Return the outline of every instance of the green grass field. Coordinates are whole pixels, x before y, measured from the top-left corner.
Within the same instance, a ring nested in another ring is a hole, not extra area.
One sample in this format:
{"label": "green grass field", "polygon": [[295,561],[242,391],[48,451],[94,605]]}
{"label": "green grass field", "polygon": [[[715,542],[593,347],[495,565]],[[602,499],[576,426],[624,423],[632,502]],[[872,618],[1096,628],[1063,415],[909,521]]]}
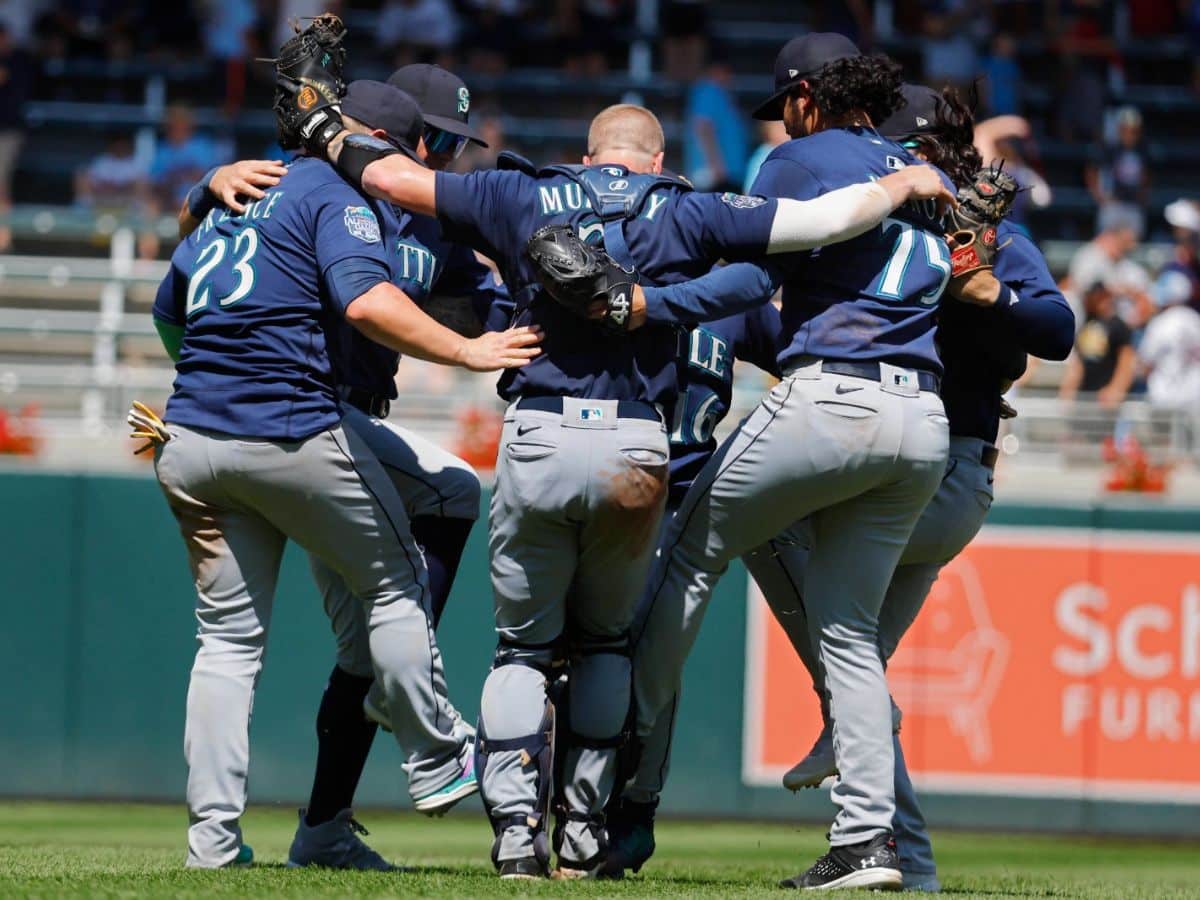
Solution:
{"label": "green grass field", "polygon": [[[369,841],[386,856],[411,868],[401,873],[355,873],[287,869],[282,866],[295,822],[291,810],[255,808],[246,816],[243,829],[261,864],[247,870],[196,872],[182,868],[185,816],[182,806],[0,803],[0,897],[250,896],[255,897],[379,897],[402,896],[477,897],[556,895],[651,897],[791,896],[774,887],[777,880],[807,865],[823,848],[822,829],[773,824],[664,821],[659,828],[659,852],[643,874],[620,883],[501,883],[486,858],[491,831],[476,816],[466,811],[439,821],[413,815],[372,812],[362,816],[371,831]],[[934,832],[946,892],[958,897],[1200,898],[1200,849],[1198,845]]]}

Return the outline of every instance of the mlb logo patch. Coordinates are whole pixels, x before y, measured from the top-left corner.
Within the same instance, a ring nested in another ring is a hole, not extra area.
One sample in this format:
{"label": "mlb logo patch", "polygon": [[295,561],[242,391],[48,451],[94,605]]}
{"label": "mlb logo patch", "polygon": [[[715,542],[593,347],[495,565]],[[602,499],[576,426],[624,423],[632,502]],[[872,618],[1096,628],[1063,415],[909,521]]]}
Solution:
{"label": "mlb logo patch", "polygon": [[602,408],[580,408],[579,414],[581,421],[600,421],[604,419],[604,413]]}

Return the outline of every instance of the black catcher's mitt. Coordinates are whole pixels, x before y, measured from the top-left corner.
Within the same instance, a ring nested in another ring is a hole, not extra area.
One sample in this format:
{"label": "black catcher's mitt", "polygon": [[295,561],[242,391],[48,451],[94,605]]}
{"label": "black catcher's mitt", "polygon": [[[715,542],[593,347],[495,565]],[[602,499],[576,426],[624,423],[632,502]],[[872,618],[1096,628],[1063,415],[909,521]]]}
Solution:
{"label": "black catcher's mitt", "polygon": [[276,86],[274,105],[279,143],[285,149],[295,149],[304,146],[322,156],[327,143],[341,130],[341,121],[336,106],[345,91],[343,72],[346,54],[342,43],[346,30],[340,18],[332,13],[325,13],[311,19],[303,30],[293,23],[297,33],[280,48],[279,55],[274,61]]}
{"label": "black catcher's mitt", "polygon": [[998,249],[997,226],[1010,212],[1019,189],[1016,180],[999,166],[985,168],[976,173],[971,184],[958,192],[958,208],[948,213],[949,239],[951,251],[952,277],[964,276],[981,269],[992,269]]}
{"label": "black catcher's mitt", "polygon": [[636,273],[625,270],[614,261],[603,248],[586,244],[569,225],[558,224],[544,227],[533,234],[526,246],[526,251],[536,268],[539,281],[554,300],[580,317],[592,319],[591,311],[603,308],[603,316],[597,320],[606,330],[615,333],[626,333],[630,323],[634,285],[637,281]]}

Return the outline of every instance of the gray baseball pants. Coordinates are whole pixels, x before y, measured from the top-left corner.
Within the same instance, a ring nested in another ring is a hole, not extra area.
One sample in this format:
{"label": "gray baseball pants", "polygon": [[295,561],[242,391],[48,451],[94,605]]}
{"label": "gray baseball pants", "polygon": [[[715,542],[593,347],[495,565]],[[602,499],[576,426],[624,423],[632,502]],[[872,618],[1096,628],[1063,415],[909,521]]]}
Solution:
{"label": "gray baseball pants", "polygon": [[397,741],[406,752],[410,792],[420,796],[436,790],[460,776],[467,746],[452,730],[457,716],[448,701],[440,656],[431,626],[423,561],[409,533],[403,503],[377,460],[356,433],[337,427],[300,442],[269,442],[201,432],[171,424],[172,439],[156,451],[156,474],[183,534],[197,591],[198,649],[189,684],[184,748],[189,767],[187,794],[190,819],[188,865],[214,868],[234,860],[242,843],[239,821],[246,805],[250,718],[255,688],[262,664],[280,563],[286,540],[291,539],[339,573],[364,606],[375,676],[383,686]]}
{"label": "gray baseball pants", "polygon": [[878,623],[888,583],[919,517],[945,472],[949,430],[939,396],[918,390],[916,373],[883,364],[879,381],[825,372],[818,362],[789,373],[719,449],[697,479],[672,524],[650,583],[651,600],[646,627],[634,651],[639,735],[646,737],[674,694],[714,586],[733,558],[765,543],[797,520],[811,516],[813,550],[805,574],[805,597],[810,634],[826,682],[834,723],[834,745],[842,776],[832,794],[839,811],[829,834],[833,846],[863,842],[891,829],[895,809],[891,705],[878,648]]}
{"label": "gray baseball pants", "polygon": [[[986,442],[977,438],[951,436],[945,474],[935,494],[922,513],[890,582],[879,618],[879,649],[886,664],[917,615],[942,567],[960,553],[980,530],[993,499],[992,470],[981,463]],[[763,595],[813,679],[813,686],[821,703],[823,720],[829,721],[828,702],[823,675],[810,641],[803,590],[810,539],[803,521],[744,558]],[[895,742],[895,772],[896,811],[893,824],[903,871],[932,874],[936,870],[927,828],[910,779],[898,735]]]}
{"label": "gray baseball pants", "polygon": [[[373,417],[347,404],[342,425],[356,434],[380,462],[402,500],[408,519],[426,515],[473,520],[478,518],[481,492],[478,476],[468,464],[448,451],[409,430],[387,421]],[[334,633],[338,667],[358,677],[373,677],[366,610],[348,587],[344,578],[315,554],[309,553],[310,566]],[[376,683],[372,688],[372,696],[382,701],[382,692]]]}
{"label": "gray baseball pants", "polygon": [[[482,692],[480,726],[482,741],[511,741],[536,734],[546,712],[548,679],[565,641],[571,658],[566,715],[558,715],[556,728],[569,730],[571,747],[562,761],[562,802],[570,816],[564,830],[560,858],[569,863],[586,863],[599,853],[597,821],[614,787],[619,738],[627,726],[631,696],[628,633],[654,550],[666,495],[668,451],[666,429],[660,420],[618,417],[617,402],[563,398],[561,413],[511,407],[505,416],[490,512],[491,577],[495,596],[495,622],[501,647]],[[495,855],[501,861],[531,856],[535,834],[544,825],[538,799],[548,775],[535,755],[513,749],[487,754],[480,789],[493,820],[513,823],[502,828]]]}

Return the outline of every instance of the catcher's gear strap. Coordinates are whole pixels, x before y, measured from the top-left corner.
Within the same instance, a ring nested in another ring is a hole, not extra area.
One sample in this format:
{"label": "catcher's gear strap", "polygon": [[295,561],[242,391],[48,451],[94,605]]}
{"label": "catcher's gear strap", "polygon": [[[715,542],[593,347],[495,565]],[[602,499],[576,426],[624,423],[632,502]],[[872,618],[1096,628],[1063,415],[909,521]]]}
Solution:
{"label": "catcher's gear strap", "polygon": [[511,641],[501,636],[498,643],[493,663],[493,668],[509,665],[516,665],[530,668],[539,672],[550,681],[557,679],[567,662],[562,651],[562,639],[543,643],[530,643]]}
{"label": "catcher's gear strap", "polygon": [[661,174],[631,174],[624,166],[616,165],[589,166],[575,165],[553,165],[540,170],[539,174],[555,174],[567,176],[582,188],[593,210],[599,217],[603,225],[604,245],[607,252],[618,264],[633,271],[636,267],[630,254],[624,231],[624,222],[638,215],[648,196],[657,189],[668,187],[683,191],[692,191],[691,185],[677,176]]}
{"label": "catcher's gear strap", "polygon": [[536,165],[524,157],[511,151],[504,150],[497,156],[496,169],[501,170],[519,171],[530,176],[537,176],[537,169]]}
{"label": "catcher's gear strap", "polygon": [[351,182],[355,186],[361,190],[363,173],[367,165],[380,159],[401,153],[398,148],[383,140],[366,134],[352,134],[344,138],[341,151],[338,157],[337,166]]}

